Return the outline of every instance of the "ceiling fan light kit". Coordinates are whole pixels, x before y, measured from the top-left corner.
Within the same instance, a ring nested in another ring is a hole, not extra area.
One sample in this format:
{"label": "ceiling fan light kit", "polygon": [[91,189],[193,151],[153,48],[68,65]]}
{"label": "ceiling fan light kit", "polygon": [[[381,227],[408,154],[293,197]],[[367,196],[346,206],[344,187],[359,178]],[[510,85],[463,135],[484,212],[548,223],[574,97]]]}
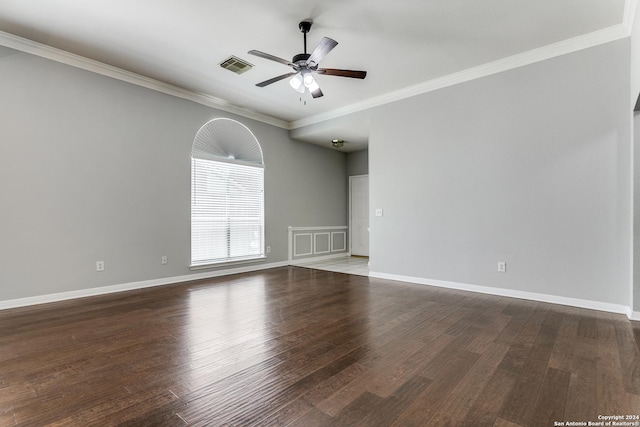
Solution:
{"label": "ceiling fan light kit", "polygon": [[293,76],[289,82],[292,88],[300,93],[304,93],[304,90],[303,79],[300,74],[297,74]]}
{"label": "ceiling fan light kit", "polygon": [[247,53],[293,67],[293,71],[256,84],[260,88],[290,77],[289,83],[291,87],[299,93],[304,93],[308,90],[314,99],[323,96],[322,92],[319,85],[312,74],[321,74],[362,79],[366,77],[366,71],[318,68],[319,62],[339,43],[325,36],[311,54],[307,53],[306,35],[310,30],[312,23],[309,21],[303,21],[299,23],[299,28],[304,37],[304,53],[298,54],[293,57],[291,62],[270,54],[255,50],[252,50]]}

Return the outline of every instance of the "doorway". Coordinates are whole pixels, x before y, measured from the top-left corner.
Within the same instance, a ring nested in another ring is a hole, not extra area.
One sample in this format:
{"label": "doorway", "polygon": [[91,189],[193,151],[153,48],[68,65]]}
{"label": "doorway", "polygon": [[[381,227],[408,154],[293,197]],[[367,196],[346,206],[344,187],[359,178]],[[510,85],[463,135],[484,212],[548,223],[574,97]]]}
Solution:
{"label": "doorway", "polygon": [[350,251],[351,255],[356,256],[369,256],[369,175],[349,176],[349,207]]}

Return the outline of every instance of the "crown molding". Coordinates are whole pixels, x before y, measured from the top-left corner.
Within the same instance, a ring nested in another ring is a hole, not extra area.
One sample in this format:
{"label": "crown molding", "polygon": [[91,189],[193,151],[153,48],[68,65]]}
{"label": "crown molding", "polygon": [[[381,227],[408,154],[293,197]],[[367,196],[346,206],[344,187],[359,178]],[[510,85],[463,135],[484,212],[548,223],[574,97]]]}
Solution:
{"label": "crown molding", "polygon": [[601,30],[568,39],[505,58],[440,77],[378,96],[324,113],[291,122],[236,106],[225,100],[201,93],[188,90],[55,48],[4,32],[0,31],[0,45],[18,50],[123,81],[224,111],[272,125],[281,128],[291,130],[326,121],[433,91],[517,68],[629,37],[632,31],[638,0],[626,0],[621,23]]}
{"label": "crown molding", "polygon": [[290,125],[287,121],[236,106],[225,100],[201,93],[184,89],[164,82],[147,77],[72,53],[4,32],[0,31],[0,45],[71,66],[129,83],[207,106],[272,125],[280,128],[289,129]]}
{"label": "crown molding", "polygon": [[624,9],[622,25],[627,29],[627,36],[631,36],[632,31],[636,13],[637,9],[637,0],[626,0],[625,2]]}
{"label": "crown molding", "polygon": [[401,100],[433,91],[524,66],[611,42],[630,36],[636,0],[628,0],[625,4],[625,22],[620,24],[597,31],[568,39],[498,60],[437,78],[391,92],[324,113],[291,122],[290,129],[294,129],[318,123]]}

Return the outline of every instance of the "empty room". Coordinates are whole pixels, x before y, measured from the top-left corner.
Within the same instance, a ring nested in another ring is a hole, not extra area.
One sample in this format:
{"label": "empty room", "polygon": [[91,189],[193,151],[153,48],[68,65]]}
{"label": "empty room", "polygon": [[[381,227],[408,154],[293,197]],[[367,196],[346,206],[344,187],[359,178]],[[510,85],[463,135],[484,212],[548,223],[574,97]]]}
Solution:
{"label": "empty room", "polygon": [[636,0],[434,1],[408,0],[400,4],[378,0],[157,1],[0,0],[0,426],[640,426],[640,243],[640,169],[634,165],[640,141],[640,20]]}

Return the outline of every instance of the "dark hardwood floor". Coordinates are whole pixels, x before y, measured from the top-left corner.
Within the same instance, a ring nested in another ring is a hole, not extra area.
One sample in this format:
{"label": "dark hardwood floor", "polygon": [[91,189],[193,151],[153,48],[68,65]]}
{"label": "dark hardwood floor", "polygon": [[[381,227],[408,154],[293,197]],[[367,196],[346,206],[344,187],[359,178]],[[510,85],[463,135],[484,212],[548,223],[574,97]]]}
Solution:
{"label": "dark hardwood floor", "polygon": [[554,421],[598,421],[598,415],[640,415],[640,326],[623,316],[563,306],[456,291],[294,267],[285,268],[0,312],[0,426],[183,426],[533,426],[554,426]]}

